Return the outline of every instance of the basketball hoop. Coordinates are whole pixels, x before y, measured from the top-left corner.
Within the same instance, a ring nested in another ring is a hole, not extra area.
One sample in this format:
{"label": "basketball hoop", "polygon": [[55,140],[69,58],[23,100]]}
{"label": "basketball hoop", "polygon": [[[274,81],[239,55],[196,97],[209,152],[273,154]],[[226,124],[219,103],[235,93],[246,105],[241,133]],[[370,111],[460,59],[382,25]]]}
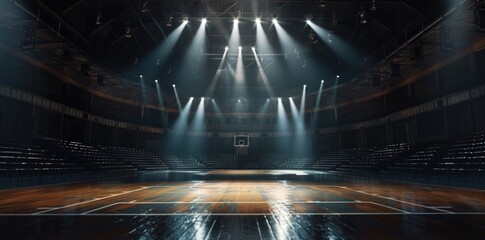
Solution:
{"label": "basketball hoop", "polygon": [[246,155],[248,154],[249,140],[249,135],[247,134],[237,134],[235,135],[234,136],[234,140],[233,144],[235,148],[236,155]]}

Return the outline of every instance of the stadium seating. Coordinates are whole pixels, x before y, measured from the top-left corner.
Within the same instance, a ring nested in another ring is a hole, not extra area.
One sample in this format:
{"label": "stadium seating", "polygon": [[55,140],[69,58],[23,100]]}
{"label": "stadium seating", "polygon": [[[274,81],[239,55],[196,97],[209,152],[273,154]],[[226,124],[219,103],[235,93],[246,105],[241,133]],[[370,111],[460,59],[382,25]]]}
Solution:
{"label": "stadium seating", "polygon": [[467,176],[481,176],[485,169],[485,132],[480,132],[466,136],[446,142],[424,143],[403,143],[374,147],[332,150],[316,155],[268,154],[259,154],[247,156],[242,156],[234,154],[208,154],[204,153],[190,154],[165,154],[147,152],[141,149],[107,146],[92,146],[77,142],[54,139],[26,140],[2,138],[0,142],[0,174],[5,177],[32,176],[91,172],[126,172],[177,169],[313,169],[348,175],[411,176],[415,175],[440,176],[458,175]]}
{"label": "stadium seating", "polygon": [[110,156],[112,156],[125,162],[130,164],[140,171],[161,170],[165,170],[169,168],[165,161],[158,155],[154,153],[148,152],[143,151],[145,150],[138,149],[119,147],[99,147],[99,150],[105,153]]}
{"label": "stadium seating", "polygon": [[446,174],[482,174],[485,170],[485,132],[481,132],[462,137],[456,140],[454,144],[450,147],[446,153],[433,167],[434,171]]}
{"label": "stadium seating", "polygon": [[66,156],[73,161],[91,171],[104,171],[108,172],[113,171],[132,171],[136,170],[134,166],[130,163],[123,160],[110,155],[92,146],[91,146],[77,142],[68,141],[53,139],[44,139],[48,144],[49,148],[53,150],[58,149],[62,154]]}
{"label": "stadium seating", "polygon": [[5,139],[0,142],[0,172],[2,172],[2,176],[11,177],[16,177],[51,174],[81,172],[85,170],[83,167],[78,165],[74,162],[55,152],[48,151],[40,146],[27,141],[16,139],[5,140]]}

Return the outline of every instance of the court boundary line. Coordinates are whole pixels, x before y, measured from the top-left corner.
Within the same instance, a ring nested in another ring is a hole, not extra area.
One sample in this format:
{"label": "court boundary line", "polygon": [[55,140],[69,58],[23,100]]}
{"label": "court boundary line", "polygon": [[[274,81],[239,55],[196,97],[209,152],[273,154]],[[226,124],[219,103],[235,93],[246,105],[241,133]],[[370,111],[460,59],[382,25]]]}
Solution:
{"label": "court boundary line", "polygon": [[[169,202],[118,202],[106,205],[81,213],[79,214],[84,215],[91,214],[91,213],[117,205],[150,205],[179,204],[370,204],[375,205],[395,211],[407,214],[411,212],[389,206],[371,201],[363,201],[355,200],[353,201],[300,201],[278,202],[264,202],[260,201],[248,202],[225,202],[221,201],[215,202],[217,201],[205,202],[185,202],[181,201]],[[165,214],[176,214],[174,213],[162,213]],[[381,213],[386,213],[385,211]],[[239,214],[238,212],[234,214]],[[319,212],[315,214],[320,214]]]}
{"label": "court boundary line", "polygon": [[[104,209],[114,206],[119,205],[147,205],[154,204],[152,205],[175,204],[288,204],[286,203],[293,204],[293,203],[300,204],[353,204],[360,203],[369,204],[373,204],[380,205],[373,202],[361,201],[355,200],[357,201],[337,201],[315,202],[302,201],[288,202],[263,202],[259,201],[255,202],[201,202],[185,202],[181,201],[167,202],[117,202],[99,207],[79,214],[86,215]],[[165,213],[168,214],[174,214],[172,213]],[[382,207],[386,207],[384,204]],[[392,208],[391,206],[386,208]],[[398,211],[403,211],[395,209]]]}
{"label": "court boundary line", "polygon": [[357,177],[367,179],[380,181],[387,182],[404,184],[415,185],[428,186],[446,188],[451,188],[465,190],[474,191],[485,192],[485,189],[477,188],[471,188],[455,186],[441,185],[437,184],[425,183],[414,182],[408,181],[402,181],[389,179],[374,177],[355,175],[340,174],[338,173],[327,171],[319,171],[323,174],[327,174],[337,176],[341,176],[349,178],[353,178]]}
{"label": "court boundary line", "polygon": [[149,187],[142,187],[137,189],[129,191],[125,191],[117,194],[112,194],[104,197],[96,198],[89,200],[71,204],[63,206],[50,208],[39,212],[31,213],[31,215],[35,215],[44,214],[44,213],[57,210],[75,206],[83,204],[92,202],[106,199],[123,195],[139,191],[145,190],[151,188]]}
{"label": "court boundary line", "polygon": [[155,174],[162,171],[172,171],[170,170],[158,170],[154,171],[137,171],[136,174],[119,176],[100,178],[83,180],[70,182],[59,183],[45,184],[43,185],[27,186],[15,188],[0,188],[0,192],[2,191],[17,190],[21,190],[33,188],[38,188],[55,186],[68,185],[82,183],[93,182],[112,179],[119,179],[131,177],[139,175],[146,175]]}
{"label": "court boundary line", "polygon": [[455,212],[444,210],[439,208],[435,208],[430,206],[422,205],[422,204],[405,201],[390,197],[387,197],[369,193],[363,191],[357,190],[347,187],[341,187],[339,188],[344,189],[359,193],[375,197],[384,199],[398,202],[406,204],[412,205],[429,209],[441,212],[452,214],[456,213]]}
{"label": "court boundary line", "polygon": [[[78,213],[71,213],[59,214],[53,213],[37,214],[35,215],[27,213],[7,214],[0,214],[0,217],[43,217],[56,216],[60,217],[67,216],[133,216],[261,216],[282,215],[277,213],[271,212],[273,213],[104,213],[90,213],[86,214]],[[395,215],[399,216],[406,215],[454,215],[452,216],[461,215],[485,215],[485,212],[456,212],[452,213],[438,212],[411,212],[407,213],[401,212],[390,212],[388,213],[384,212],[362,213],[356,213],[352,212],[348,213],[340,213],[337,212],[333,213],[286,213],[283,215],[292,215],[296,216],[300,215],[317,216],[328,216],[333,215],[337,216],[344,215],[361,215],[366,216],[387,215]]]}

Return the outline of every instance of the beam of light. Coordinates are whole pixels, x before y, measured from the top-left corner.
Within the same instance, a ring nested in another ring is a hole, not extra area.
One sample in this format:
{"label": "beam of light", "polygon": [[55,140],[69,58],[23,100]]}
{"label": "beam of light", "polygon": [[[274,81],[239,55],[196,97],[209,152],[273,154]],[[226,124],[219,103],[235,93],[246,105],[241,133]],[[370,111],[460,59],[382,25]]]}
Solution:
{"label": "beam of light", "polygon": [[236,66],[236,73],[235,77],[236,87],[244,87],[245,76],[243,60],[242,53],[242,47],[239,47],[238,52],[238,54]]}
{"label": "beam of light", "polygon": [[312,128],[317,128],[318,118],[319,112],[317,112],[320,107],[322,94],[323,89],[324,85],[324,80],[321,80],[321,82],[317,96],[317,97],[313,111],[312,122]]}
{"label": "beam of light", "polygon": [[173,88],[176,99],[177,104],[179,111],[182,111],[182,108],[179,96],[177,91],[176,86],[175,84],[171,85],[173,86]]}
{"label": "beam of light", "polygon": [[148,99],[147,93],[148,94],[146,85],[145,81],[142,74],[141,76],[140,74],[140,84],[141,88],[142,100],[143,103],[147,103]]}
{"label": "beam of light", "polygon": [[205,96],[207,96],[212,97],[216,86],[222,71],[225,60],[227,55],[228,49],[228,47],[225,47],[225,50],[222,58],[216,71],[206,92]]}
{"label": "beam of light", "polygon": [[233,27],[229,41],[228,45],[230,49],[230,54],[235,54],[237,50],[236,50],[240,45],[240,36],[238,23],[235,19],[233,26]]}
{"label": "beam of light", "polygon": [[192,106],[193,101],[193,97],[191,97],[185,106],[184,106],[177,119],[175,122],[174,127],[173,129],[177,132],[182,132],[186,130],[187,129],[188,117],[190,113],[190,110]]}
{"label": "beam of light", "polygon": [[243,56],[242,51],[243,49],[240,45],[238,48],[238,52],[236,64],[236,68],[233,77],[234,75],[234,83],[235,89],[234,87],[233,95],[238,96],[247,97],[247,94],[245,84],[245,72],[243,60]]}
{"label": "beam of light", "polygon": [[[155,80],[156,86],[157,95],[158,101],[160,107],[163,107],[163,102],[162,93],[160,87],[160,83],[159,85],[158,80]],[[162,124],[164,127],[166,124],[166,112],[164,111],[160,111],[161,114]]]}
{"label": "beam of light", "polygon": [[160,85],[158,82],[158,80],[155,80],[157,94],[158,102],[160,106],[163,106],[163,101],[161,92]]}
{"label": "beam of light", "polygon": [[295,124],[295,128],[297,131],[301,131],[304,130],[303,127],[303,121],[299,113],[295,103],[294,104],[294,100],[291,98],[289,98],[291,111],[292,115],[293,121]]}
{"label": "beam of light", "polygon": [[206,18],[202,18],[202,20],[201,20],[203,25],[205,25],[207,23],[207,19]]}
{"label": "beam of light", "polygon": [[322,40],[324,42],[328,45],[331,50],[335,52],[337,56],[343,60],[345,64],[352,66],[356,66],[362,62],[363,55],[357,51],[357,49],[338,36],[330,32],[310,21],[308,24],[313,30]]}
{"label": "beam of light", "polygon": [[187,83],[194,84],[193,80],[195,73],[198,77],[197,83],[201,84],[206,79],[200,79],[206,76],[204,72],[206,69],[206,59],[204,55],[205,50],[206,32],[206,24],[201,23],[186,53],[182,64],[177,77],[178,79]]}
{"label": "beam of light", "polygon": [[242,112],[246,109],[243,108],[245,107],[244,105],[244,101],[240,98],[238,99],[237,99],[234,109],[235,112]]}
{"label": "beam of light", "polygon": [[[285,70],[289,71],[287,77],[287,78],[297,80],[305,79],[310,72],[308,70],[313,61],[308,61],[308,56],[303,53],[306,49],[296,41],[295,41],[293,37],[288,34],[278,22],[274,24],[279,41],[285,55],[286,60],[285,62],[286,66]],[[316,69],[322,70],[321,66]]]}
{"label": "beam of light", "polygon": [[268,40],[263,28],[260,20],[258,21],[256,21],[256,46],[259,52],[262,53],[267,53],[271,54],[274,53],[273,49],[271,45]]}
{"label": "beam of light", "polygon": [[277,117],[277,121],[276,126],[277,124],[277,130],[281,132],[285,132],[289,131],[289,128],[288,121],[285,109],[281,99],[282,98],[278,98]]}
{"label": "beam of light", "polygon": [[261,108],[259,112],[262,113],[267,113],[268,111],[269,105],[271,104],[271,100],[268,98],[265,102]]}
{"label": "beam of light", "polygon": [[255,49],[253,48],[252,50],[257,64],[258,68],[260,74],[265,87],[268,93],[269,97],[274,97],[274,93],[270,84],[267,76],[258,57]]}
{"label": "beam of light", "polygon": [[307,84],[303,85],[302,95],[301,99],[300,110],[300,114],[301,118],[305,117],[303,116],[305,112],[305,108],[306,94],[306,85]]}
{"label": "beam of light", "polygon": [[293,141],[294,139],[292,146],[293,153],[298,154],[305,154],[308,148],[308,144],[309,142],[307,138],[304,133],[305,133],[304,121],[303,117],[299,114],[297,107],[292,98],[289,99],[293,121],[295,125],[295,130],[296,136],[294,136]]}
{"label": "beam of light", "polygon": [[221,117],[222,112],[221,111],[215,99],[211,99],[212,107],[217,118]]}
{"label": "beam of light", "polygon": [[156,52],[158,65],[163,65],[166,61],[172,50],[175,45],[180,37],[184,29],[187,24],[188,23],[184,21],[184,22],[168,35],[168,36]]}
{"label": "beam of light", "polygon": [[200,101],[196,111],[190,128],[191,130],[200,132],[204,130],[204,119],[205,105],[205,101],[204,103],[205,98],[203,96]]}
{"label": "beam of light", "polygon": [[284,134],[290,132],[290,128],[286,111],[281,98],[278,98],[277,103],[277,111],[276,128],[277,132],[282,134],[282,136],[277,137],[276,146],[276,150],[278,151],[282,151],[286,153],[289,153],[293,147],[293,139],[289,136],[287,136]]}

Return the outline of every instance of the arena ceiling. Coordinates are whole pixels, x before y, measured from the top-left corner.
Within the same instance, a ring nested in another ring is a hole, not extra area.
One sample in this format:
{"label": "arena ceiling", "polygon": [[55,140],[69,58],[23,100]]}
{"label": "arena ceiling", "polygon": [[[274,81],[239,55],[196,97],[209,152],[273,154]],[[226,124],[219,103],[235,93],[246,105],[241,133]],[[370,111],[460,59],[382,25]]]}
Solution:
{"label": "arena ceiling", "polygon": [[[416,0],[391,1],[387,0],[362,1],[220,0],[183,1],[177,0],[20,0],[3,2],[2,26],[11,30],[12,39],[4,35],[4,40],[14,46],[21,38],[21,46],[25,45],[25,31],[35,27],[35,40],[32,44],[33,52],[26,48],[24,53],[37,60],[61,70],[78,82],[107,94],[157,104],[154,90],[158,84],[164,96],[166,107],[174,106],[172,85],[176,84],[182,98],[191,96],[233,100],[242,98],[263,101],[269,97],[284,97],[301,95],[302,84],[308,85],[309,96],[318,91],[321,81],[325,79],[325,89],[331,89],[337,85],[343,87],[332,98],[333,104],[371,95],[383,88],[387,88],[400,82],[404,77],[394,78],[391,67],[395,63],[400,64],[400,73],[412,72],[435,63],[422,61],[422,56],[414,58],[408,49],[417,45],[424,48],[424,55],[431,55],[441,49],[440,34],[429,31],[443,22],[445,18],[459,18],[459,22],[450,23],[468,29],[473,29],[473,18],[451,15],[457,1],[432,0],[428,1]],[[473,14],[474,7],[471,1],[460,1],[460,6]],[[237,41],[230,37],[234,34],[234,19],[239,19]],[[264,41],[259,35],[255,18],[260,18]],[[207,19],[202,37],[198,35],[203,17]],[[81,65],[88,66],[89,74],[78,74],[82,69]],[[311,20],[320,30],[309,25],[305,20]],[[282,35],[278,28],[283,29],[286,35]],[[230,47],[225,58],[225,47]],[[243,78],[244,82],[238,83],[238,78]],[[174,38],[178,29],[182,31]],[[279,23],[272,22],[275,17]]]}

